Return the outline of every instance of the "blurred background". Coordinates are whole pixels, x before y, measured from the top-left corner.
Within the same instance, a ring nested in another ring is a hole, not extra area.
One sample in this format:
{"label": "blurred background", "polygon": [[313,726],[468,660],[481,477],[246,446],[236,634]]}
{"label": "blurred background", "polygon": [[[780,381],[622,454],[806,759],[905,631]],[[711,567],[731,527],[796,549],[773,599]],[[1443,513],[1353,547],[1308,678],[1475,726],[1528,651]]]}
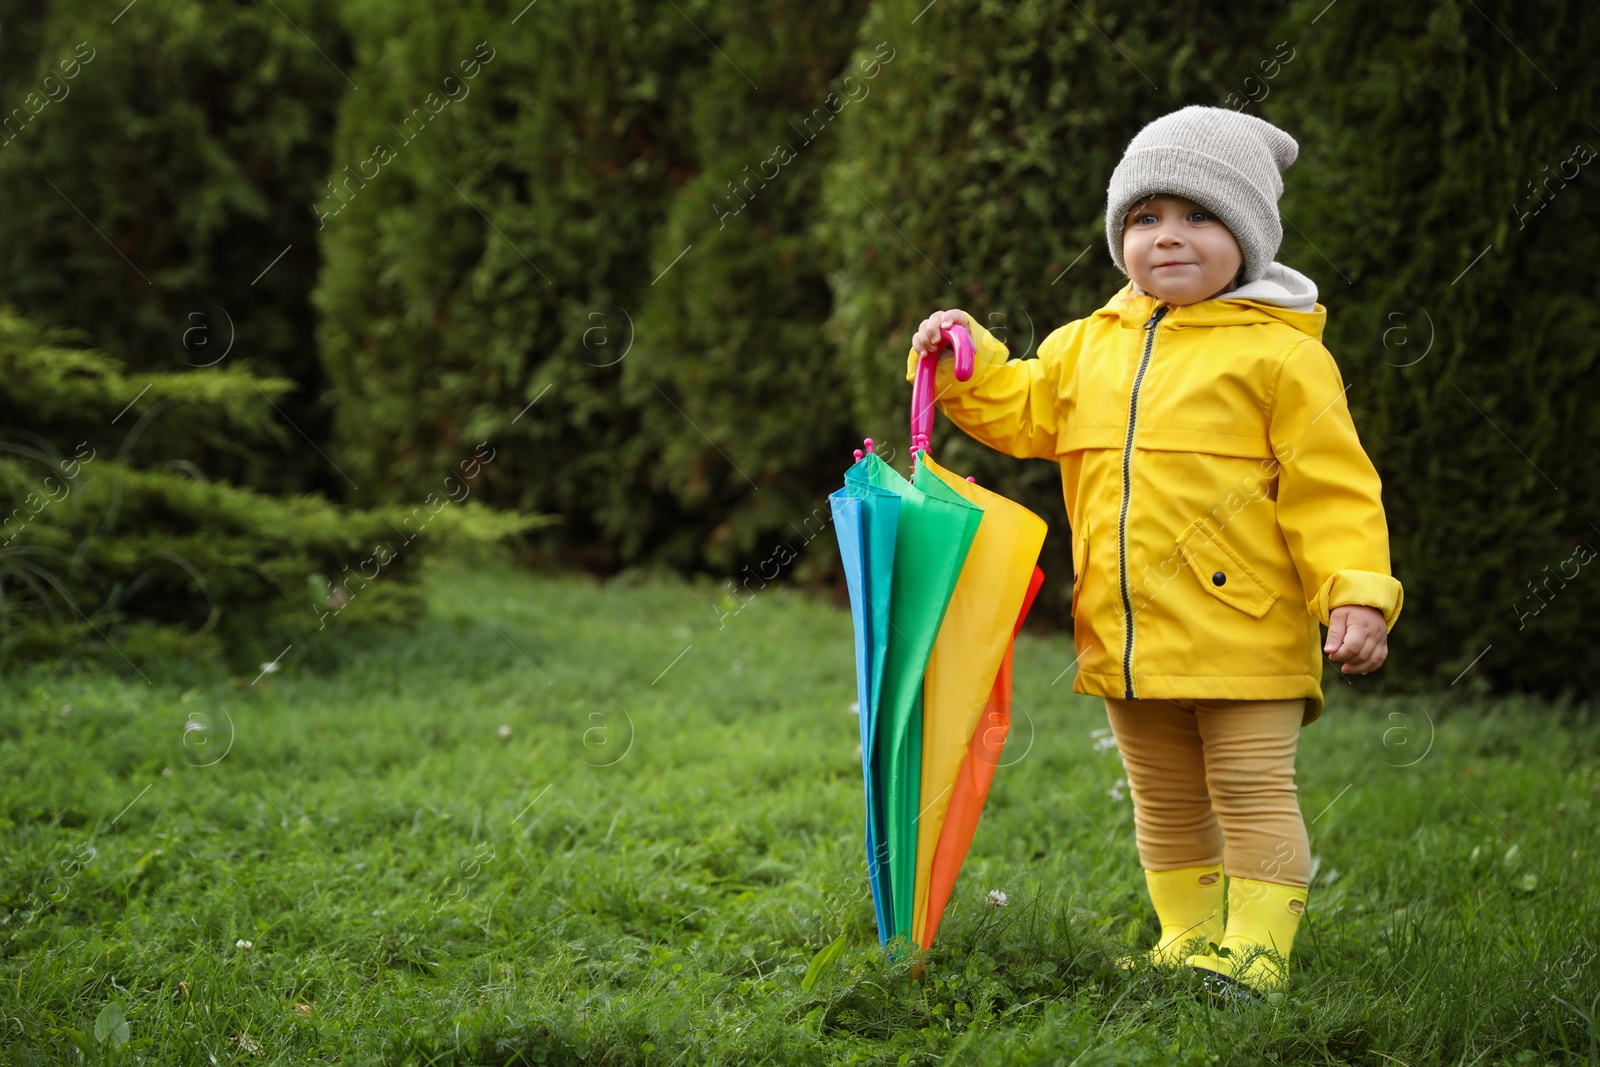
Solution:
{"label": "blurred background", "polygon": [[[331,622],[393,624],[417,616],[417,564],[441,553],[495,545],[519,566],[617,574],[679,572],[742,588],[751,575],[841,595],[827,500],[863,436],[883,441],[905,468],[905,354],[914,325],[934,308],[964,307],[1023,357],[1051,330],[1100,306],[1122,283],[1103,245],[1104,186],[1127,141],[1146,121],[1191,102],[1238,108],[1280,124],[1302,147],[1285,179],[1283,260],[1316,280],[1361,436],[1380,472],[1405,609],[1380,686],[1593,695],[1600,675],[1587,619],[1600,607],[1597,449],[1595,107],[1600,21],[1591,5],[1531,2],[1087,3],[842,0],[758,3],[482,0],[440,6],[405,0],[55,0],[0,3],[0,649],[6,663],[65,656],[253,663]],[[939,419],[939,459],[1026,503],[1052,524],[1032,627],[1066,626],[1072,564],[1056,465],[991,453]]]}

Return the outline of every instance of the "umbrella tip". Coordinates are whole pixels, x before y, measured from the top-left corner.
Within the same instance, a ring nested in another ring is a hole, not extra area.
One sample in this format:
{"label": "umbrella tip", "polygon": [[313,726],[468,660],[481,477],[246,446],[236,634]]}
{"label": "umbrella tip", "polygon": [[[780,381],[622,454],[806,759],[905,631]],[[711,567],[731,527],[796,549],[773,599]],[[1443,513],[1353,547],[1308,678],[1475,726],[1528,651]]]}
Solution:
{"label": "umbrella tip", "polygon": [[859,462],[862,458],[864,454],[861,449],[854,449],[853,452],[854,459]]}
{"label": "umbrella tip", "polygon": [[971,483],[975,484],[976,480],[974,476],[967,476],[966,480]]}
{"label": "umbrella tip", "polygon": [[868,453],[872,453],[874,448],[874,441],[870,437],[864,439],[865,451]]}

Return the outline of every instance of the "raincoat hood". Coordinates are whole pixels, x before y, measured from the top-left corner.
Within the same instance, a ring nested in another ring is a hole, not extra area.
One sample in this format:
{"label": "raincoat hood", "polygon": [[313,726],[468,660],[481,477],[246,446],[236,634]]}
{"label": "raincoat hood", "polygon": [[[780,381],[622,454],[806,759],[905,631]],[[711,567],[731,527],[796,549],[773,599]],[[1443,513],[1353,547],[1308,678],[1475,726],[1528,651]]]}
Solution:
{"label": "raincoat hood", "polygon": [[1249,300],[1259,304],[1282,307],[1297,311],[1309,312],[1314,311],[1318,294],[1317,286],[1309,277],[1281,263],[1275,261],[1268,266],[1260,278],[1222,295],[1219,300]]}

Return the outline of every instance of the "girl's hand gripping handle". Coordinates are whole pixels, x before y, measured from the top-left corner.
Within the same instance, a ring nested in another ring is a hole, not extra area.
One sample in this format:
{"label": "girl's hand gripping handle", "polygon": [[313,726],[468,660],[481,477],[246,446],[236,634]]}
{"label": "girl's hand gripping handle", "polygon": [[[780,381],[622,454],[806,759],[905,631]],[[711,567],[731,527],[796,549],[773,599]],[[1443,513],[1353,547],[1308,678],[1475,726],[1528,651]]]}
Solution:
{"label": "girl's hand gripping handle", "polygon": [[[911,447],[914,462],[916,451],[929,449],[935,399],[936,368],[942,349],[947,345],[953,348],[955,357],[954,373],[957,381],[969,381],[974,371],[975,344],[962,321],[938,326],[938,342],[930,347],[923,341],[923,330],[919,330],[917,349],[925,353],[919,361],[913,385],[910,417]],[[965,319],[965,313],[955,312],[947,314]],[[924,329],[934,324],[930,321],[924,325]]]}

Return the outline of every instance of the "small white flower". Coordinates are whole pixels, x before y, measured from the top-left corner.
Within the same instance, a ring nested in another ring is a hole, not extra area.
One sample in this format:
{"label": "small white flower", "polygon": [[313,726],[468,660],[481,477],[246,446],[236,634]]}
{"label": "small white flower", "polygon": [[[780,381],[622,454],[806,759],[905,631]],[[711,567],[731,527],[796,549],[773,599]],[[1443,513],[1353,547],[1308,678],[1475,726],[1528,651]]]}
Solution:
{"label": "small white flower", "polygon": [[1093,745],[1093,750],[1096,754],[1118,749],[1116,740],[1110,728],[1102,728],[1091,732],[1090,736],[1095,739]]}
{"label": "small white flower", "polygon": [[1005,892],[1000,890],[991,890],[987,895],[985,901],[985,906],[996,907],[1003,907],[1007,905],[1007,896]]}
{"label": "small white flower", "polygon": [[1119,778],[1106,793],[1115,802],[1119,802],[1126,798],[1125,788],[1128,784],[1126,778]]}
{"label": "small white flower", "polygon": [[276,673],[280,668],[279,662],[273,661],[274,662],[262,663],[260,666],[261,673],[265,674]]}
{"label": "small white flower", "polygon": [[503,724],[498,728],[497,733],[500,740],[505,741],[509,741],[512,736],[512,727],[508,724]]}
{"label": "small white flower", "polygon": [[852,701],[849,707],[849,712],[852,714],[859,715],[860,711],[859,701]]}
{"label": "small white flower", "polygon": [[240,939],[236,941],[235,949],[240,951],[247,952],[253,948],[253,942],[246,940]]}

